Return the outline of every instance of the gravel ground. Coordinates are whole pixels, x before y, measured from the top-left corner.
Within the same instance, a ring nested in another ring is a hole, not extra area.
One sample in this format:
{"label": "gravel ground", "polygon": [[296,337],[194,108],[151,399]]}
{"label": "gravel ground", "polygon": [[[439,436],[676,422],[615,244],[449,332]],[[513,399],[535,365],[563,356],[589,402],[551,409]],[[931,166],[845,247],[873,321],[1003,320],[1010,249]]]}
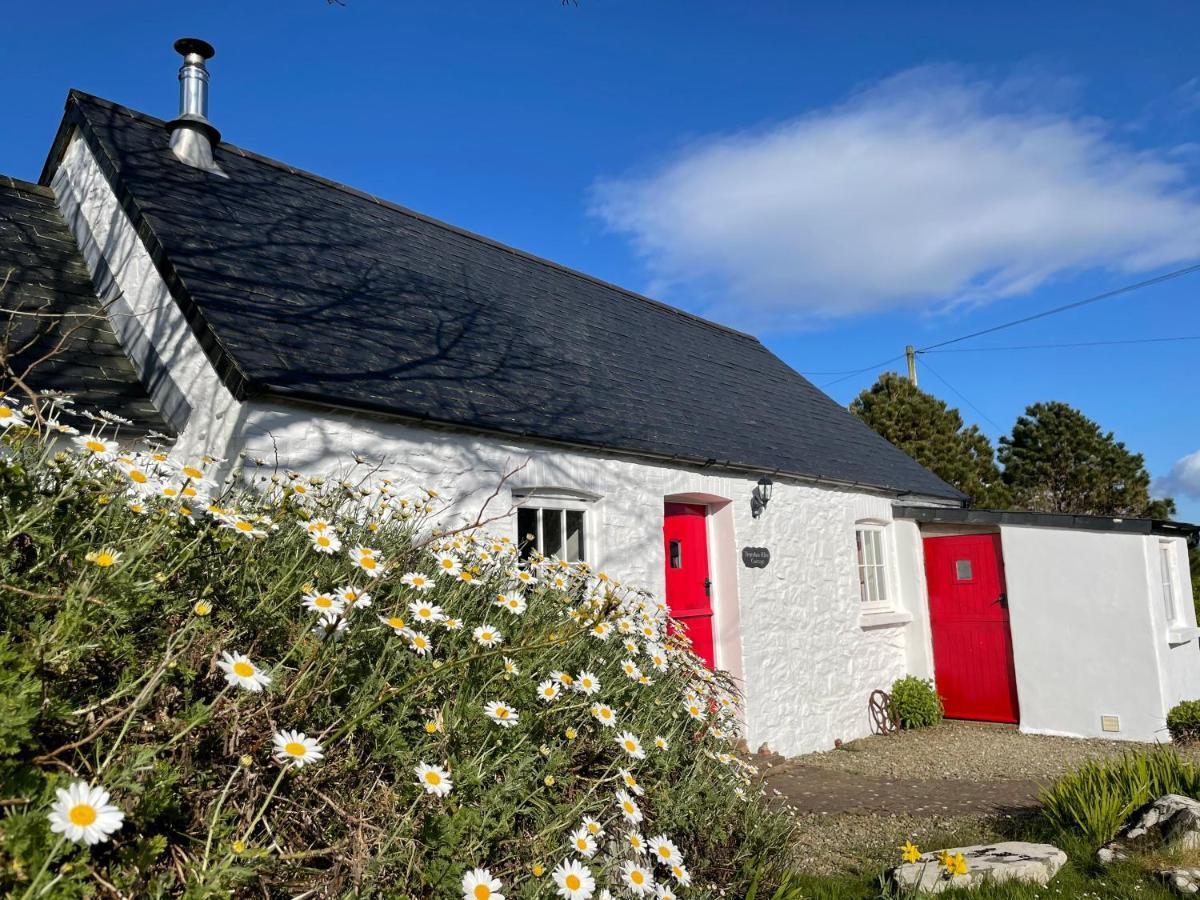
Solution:
{"label": "gravel ground", "polygon": [[[1147,746],[1130,742],[1024,735],[1011,726],[947,721],[938,726],[888,737],[871,737],[848,743],[839,749],[792,758],[759,761],[770,788],[780,775],[808,780],[815,787],[821,780],[811,770],[827,770],[837,775],[828,787],[833,792],[844,790],[845,776],[863,775],[863,793],[886,778],[904,782],[939,782],[965,780],[980,783],[1050,781],[1086,761],[1111,757]],[[1013,827],[1013,817],[988,813],[935,815],[899,813],[794,814],[798,870],[813,875],[879,871],[895,863],[899,847],[909,838],[924,849],[987,842],[1003,838]],[[1200,763],[1200,752],[1183,751]]]}
{"label": "gravel ground", "polygon": [[913,779],[1022,779],[1040,781],[1051,780],[1086,761],[1117,756],[1123,752],[1147,746],[1126,741],[1111,741],[1022,734],[1010,726],[948,720],[935,727],[910,731],[887,737],[874,736],[847,743],[839,749],[797,757],[786,762],[878,777]]}

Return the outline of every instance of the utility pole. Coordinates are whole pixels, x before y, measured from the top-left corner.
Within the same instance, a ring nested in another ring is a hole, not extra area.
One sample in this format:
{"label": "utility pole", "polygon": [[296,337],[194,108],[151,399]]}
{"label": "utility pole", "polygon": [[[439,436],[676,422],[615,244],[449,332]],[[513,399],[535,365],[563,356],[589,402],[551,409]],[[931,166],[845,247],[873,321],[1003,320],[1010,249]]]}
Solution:
{"label": "utility pole", "polygon": [[918,385],[914,347],[911,344],[906,346],[905,355],[906,355],[908,370],[908,377],[911,384],[915,387]]}

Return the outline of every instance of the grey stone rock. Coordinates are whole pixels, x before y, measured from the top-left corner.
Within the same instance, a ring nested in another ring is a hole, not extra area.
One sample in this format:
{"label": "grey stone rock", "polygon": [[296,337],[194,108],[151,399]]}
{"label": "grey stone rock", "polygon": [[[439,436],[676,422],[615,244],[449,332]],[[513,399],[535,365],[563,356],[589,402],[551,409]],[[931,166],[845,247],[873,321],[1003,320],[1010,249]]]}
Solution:
{"label": "grey stone rock", "polygon": [[893,879],[902,887],[928,893],[939,893],[950,888],[976,887],[982,884],[1018,881],[1046,885],[1067,861],[1067,854],[1052,845],[1016,841],[947,849],[951,855],[962,853],[966,860],[968,871],[964,875],[947,876],[938,861],[939,851],[925,854],[916,862],[902,865],[893,870]]}
{"label": "grey stone rock", "polygon": [[1155,800],[1135,812],[1112,840],[1098,850],[1098,858],[1105,864],[1139,850],[1167,847],[1175,849],[1200,849],[1200,801],[1181,795],[1169,794]]}
{"label": "grey stone rock", "polygon": [[1188,867],[1176,867],[1156,871],[1156,876],[1166,885],[1177,893],[1187,896],[1200,893],[1200,868]]}

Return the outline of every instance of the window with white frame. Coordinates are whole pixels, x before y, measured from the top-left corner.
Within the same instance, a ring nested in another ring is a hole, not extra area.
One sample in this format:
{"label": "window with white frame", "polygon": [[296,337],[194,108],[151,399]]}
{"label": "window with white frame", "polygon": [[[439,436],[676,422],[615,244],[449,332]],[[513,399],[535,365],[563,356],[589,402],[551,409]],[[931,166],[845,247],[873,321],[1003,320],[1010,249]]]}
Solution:
{"label": "window with white frame", "polygon": [[858,576],[861,600],[864,608],[871,609],[879,609],[890,608],[892,604],[887,567],[886,542],[886,525],[859,522],[855,527]]}
{"label": "window with white frame", "polygon": [[517,538],[522,558],[528,558],[535,550],[546,557],[555,557],[571,561],[587,560],[590,549],[587,515],[590,502],[579,498],[532,494],[517,498],[516,522]]}
{"label": "window with white frame", "polygon": [[1178,618],[1177,599],[1178,592],[1175,577],[1172,543],[1167,541],[1159,542],[1159,551],[1160,573],[1164,610],[1168,625],[1176,624]]}

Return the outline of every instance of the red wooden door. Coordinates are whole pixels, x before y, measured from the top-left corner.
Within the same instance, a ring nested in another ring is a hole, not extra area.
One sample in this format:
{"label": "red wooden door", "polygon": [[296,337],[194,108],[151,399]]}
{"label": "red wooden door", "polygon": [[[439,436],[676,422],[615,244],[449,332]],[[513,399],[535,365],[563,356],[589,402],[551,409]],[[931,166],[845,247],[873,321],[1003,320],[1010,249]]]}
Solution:
{"label": "red wooden door", "polygon": [[924,539],[925,568],[929,599],[936,686],[942,698],[947,716],[953,718],[1013,723],[1018,722],[1018,706],[1008,608],[999,535],[962,535]]}
{"label": "red wooden door", "polygon": [[706,530],[706,506],[666,502],[664,512],[664,533],[666,576],[666,596],[669,612],[692,642],[693,648],[710,668],[714,667],[713,615],[710,598],[709,566]]}

